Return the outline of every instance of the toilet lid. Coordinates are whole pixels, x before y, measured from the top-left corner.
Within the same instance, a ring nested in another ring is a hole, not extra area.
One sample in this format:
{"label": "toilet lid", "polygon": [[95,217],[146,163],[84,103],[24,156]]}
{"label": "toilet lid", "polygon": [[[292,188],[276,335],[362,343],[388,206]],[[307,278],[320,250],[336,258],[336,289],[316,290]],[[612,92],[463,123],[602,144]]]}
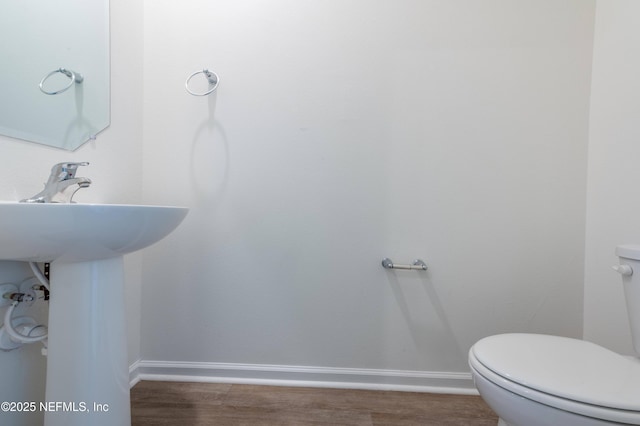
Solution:
{"label": "toilet lid", "polygon": [[564,337],[532,334],[504,334],[485,338],[476,343],[471,350],[477,361],[496,374],[511,381],[535,390],[559,397],[598,406],[625,410],[640,411],[640,359],[628,358],[589,342]]}

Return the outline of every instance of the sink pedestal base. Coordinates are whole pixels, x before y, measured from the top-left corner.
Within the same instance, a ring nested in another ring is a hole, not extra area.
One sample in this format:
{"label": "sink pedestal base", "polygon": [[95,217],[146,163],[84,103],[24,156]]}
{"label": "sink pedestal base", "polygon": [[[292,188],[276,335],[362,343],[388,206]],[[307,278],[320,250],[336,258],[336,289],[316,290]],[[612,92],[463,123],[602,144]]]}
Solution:
{"label": "sink pedestal base", "polygon": [[51,287],[49,319],[48,357],[47,361],[45,426],[131,426],[124,298],[124,275],[123,256],[94,261],[65,263],[58,261],[51,263]]}

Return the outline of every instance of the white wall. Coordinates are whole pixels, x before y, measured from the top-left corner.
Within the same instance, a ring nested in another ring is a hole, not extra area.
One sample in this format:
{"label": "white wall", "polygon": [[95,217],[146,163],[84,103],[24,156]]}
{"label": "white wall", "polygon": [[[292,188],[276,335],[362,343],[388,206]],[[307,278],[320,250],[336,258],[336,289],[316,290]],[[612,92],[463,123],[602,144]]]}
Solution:
{"label": "white wall", "polygon": [[640,180],[640,169],[637,162],[640,157],[640,126],[637,121],[640,114],[640,59],[637,54],[640,48],[640,32],[637,18],[640,14],[640,2],[626,0],[598,1],[595,31],[591,114],[590,119],[586,248],[584,327],[585,338],[627,354],[632,354],[631,338],[627,318],[623,290],[620,277],[609,267],[617,262],[614,250],[619,244],[640,242],[640,227],[638,223],[640,204],[637,194],[637,184]]}
{"label": "white wall", "polygon": [[[39,192],[47,178],[52,165],[61,161],[90,161],[90,165],[80,171],[77,175],[90,177],[93,181],[92,186],[77,193],[75,199],[80,202],[139,203],[141,190],[142,122],[142,5],[121,0],[110,0],[112,33],[111,40],[111,126],[99,135],[97,139],[74,152],[63,151],[0,136],[0,155],[3,160],[2,177],[0,181],[0,200],[16,201]],[[40,357],[38,345],[32,345],[10,352],[0,352],[0,400],[15,401],[40,400],[44,389],[44,357]],[[140,256],[129,256],[126,261],[127,273],[127,308],[129,316],[129,358],[132,363],[139,358]],[[29,275],[26,269],[17,267],[12,263],[1,262],[0,267],[0,282],[13,282]],[[27,416],[19,415],[9,420],[6,414],[2,414],[0,423],[15,426],[38,424]],[[28,384],[23,386],[18,383],[25,377],[30,377]]]}
{"label": "white wall", "polygon": [[[142,312],[142,359],[160,362],[195,362],[199,367],[248,364],[429,372],[467,372],[466,353],[472,343],[483,336],[506,331],[544,332],[579,337],[582,333],[586,163],[594,5],[591,1],[346,1],[190,1],[181,3],[145,1],[144,198],[149,204],[170,200],[192,208],[181,228],[145,255]],[[185,77],[206,66],[221,74],[218,95],[199,99],[184,92]],[[384,271],[379,262],[385,255],[402,264],[422,257],[430,267],[427,273]]]}
{"label": "white wall", "polygon": [[[78,194],[79,202],[140,202],[140,182],[144,182],[145,202],[188,205],[192,210],[185,223],[168,240],[150,249],[141,272],[139,256],[128,257],[129,359],[187,362],[329,367],[430,372],[466,372],[466,350],[477,338],[502,331],[536,331],[581,337],[586,157],[594,3],[582,1],[409,1],[389,2],[287,1],[190,1],[177,7],[169,1],[150,1],[143,3],[112,0],[112,126],[94,142],[71,154],[0,136],[0,151],[5,159],[0,200],[16,200],[39,191],[52,163],[65,160],[88,160],[93,187]],[[633,128],[635,59],[624,50],[633,48],[639,34],[632,27],[633,1],[598,2],[591,124],[584,336],[622,350],[629,350],[619,279],[607,272],[616,244],[633,240],[633,202],[621,196],[632,191]],[[41,391],[43,376],[21,391],[12,384],[27,371],[43,371],[42,359],[16,351],[0,354],[0,394],[28,400]],[[187,74],[209,66],[223,77],[217,97],[194,98],[182,89]],[[430,266],[428,274],[383,271],[378,262],[386,255],[401,263],[422,256]],[[25,272],[17,266],[1,265],[1,280],[18,280]],[[143,343],[139,344],[142,293]],[[143,294],[138,283],[144,272]]]}

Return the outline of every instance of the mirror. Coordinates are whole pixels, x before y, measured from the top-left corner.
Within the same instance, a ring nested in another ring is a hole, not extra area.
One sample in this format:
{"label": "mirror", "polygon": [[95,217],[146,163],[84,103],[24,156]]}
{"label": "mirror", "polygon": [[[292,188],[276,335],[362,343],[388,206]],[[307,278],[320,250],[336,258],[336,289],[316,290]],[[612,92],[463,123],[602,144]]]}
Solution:
{"label": "mirror", "polygon": [[2,11],[0,15],[0,94],[0,134],[67,150],[75,150],[107,127],[110,122],[109,89],[109,0],[3,0]]}

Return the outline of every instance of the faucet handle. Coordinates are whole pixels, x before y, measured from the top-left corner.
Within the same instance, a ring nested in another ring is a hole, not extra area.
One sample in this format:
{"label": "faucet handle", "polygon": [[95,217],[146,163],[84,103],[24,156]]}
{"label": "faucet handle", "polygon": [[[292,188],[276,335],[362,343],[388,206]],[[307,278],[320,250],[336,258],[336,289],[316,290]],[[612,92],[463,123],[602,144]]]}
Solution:
{"label": "faucet handle", "polygon": [[76,171],[79,166],[85,166],[89,165],[89,162],[63,162],[54,165],[51,170],[51,179],[55,179],[59,181],[74,178]]}

